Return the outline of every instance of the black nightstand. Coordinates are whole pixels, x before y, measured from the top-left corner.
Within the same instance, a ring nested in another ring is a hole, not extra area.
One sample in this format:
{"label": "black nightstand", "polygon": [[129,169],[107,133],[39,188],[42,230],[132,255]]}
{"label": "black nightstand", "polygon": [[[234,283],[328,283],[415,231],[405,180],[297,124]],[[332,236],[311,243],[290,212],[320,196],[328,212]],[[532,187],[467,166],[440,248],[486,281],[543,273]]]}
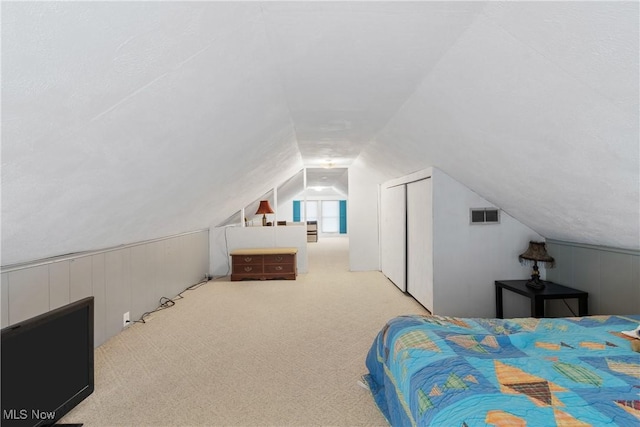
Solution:
{"label": "black nightstand", "polygon": [[550,299],[556,299],[577,298],[579,303],[579,311],[578,316],[588,316],[588,293],[551,282],[545,282],[545,289],[536,290],[526,286],[527,280],[503,280],[501,281],[495,281],[496,303],[496,318],[503,318],[503,312],[502,289],[506,289],[527,297],[531,300],[531,317],[541,318],[545,316],[545,306],[544,301]]}

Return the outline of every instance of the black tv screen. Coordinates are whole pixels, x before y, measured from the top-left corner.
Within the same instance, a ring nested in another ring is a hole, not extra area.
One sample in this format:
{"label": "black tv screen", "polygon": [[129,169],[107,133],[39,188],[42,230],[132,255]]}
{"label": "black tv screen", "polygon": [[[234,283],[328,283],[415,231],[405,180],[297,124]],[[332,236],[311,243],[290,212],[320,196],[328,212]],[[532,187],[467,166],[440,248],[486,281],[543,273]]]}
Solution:
{"label": "black tv screen", "polygon": [[94,391],[94,333],[93,329],[94,297],[89,297],[2,329],[1,334],[1,381],[2,427],[19,426],[19,427],[52,425]]}

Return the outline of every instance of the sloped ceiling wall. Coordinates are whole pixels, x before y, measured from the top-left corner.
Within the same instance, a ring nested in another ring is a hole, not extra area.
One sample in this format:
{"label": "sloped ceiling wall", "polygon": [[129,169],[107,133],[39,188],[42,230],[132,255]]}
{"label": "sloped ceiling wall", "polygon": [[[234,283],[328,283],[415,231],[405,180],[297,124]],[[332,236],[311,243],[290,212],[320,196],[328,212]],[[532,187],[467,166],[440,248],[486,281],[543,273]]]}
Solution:
{"label": "sloped ceiling wall", "polygon": [[638,53],[638,3],[566,2],[490,2],[424,79],[417,89],[362,155],[370,165],[395,176],[421,169],[429,165],[437,166],[547,238],[633,249],[640,248],[640,207]]}
{"label": "sloped ceiling wall", "polygon": [[258,6],[208,3],[102,2],[3,3],[2,265],[82,250],[96,249],[204,228],[215,224],[303,167],[292,123]]}
{"label": "sloped ceiling wall", "polygon": [[304,166],[316,166],[327,160],[346,168],[357,156],[389,178],[436,165],[546,237],[638,249],[639,172],[638,123],[638,2],[335,2],[2,2],[2,265],[159,237],[214,225],[297,173]]}

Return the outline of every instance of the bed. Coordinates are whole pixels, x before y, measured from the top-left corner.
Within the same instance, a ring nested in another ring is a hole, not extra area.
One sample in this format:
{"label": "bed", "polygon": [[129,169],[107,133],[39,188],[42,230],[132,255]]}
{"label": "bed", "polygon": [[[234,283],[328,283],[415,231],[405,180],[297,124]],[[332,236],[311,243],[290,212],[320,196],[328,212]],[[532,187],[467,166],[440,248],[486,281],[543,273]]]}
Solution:
{"label": "bed", "polygon": [[397,317],[389,321],[377,335],[366,358],[368,373],[364,378],[378,407],[392,426],[530,426],[605,426],[610,425],[625,426],[640,425],[640,354],[632,350],[632,339],[621,332],[636,329],[640,323],[640,315],[622,316],[597,316],[565,318],[481,319],[412,315]]}

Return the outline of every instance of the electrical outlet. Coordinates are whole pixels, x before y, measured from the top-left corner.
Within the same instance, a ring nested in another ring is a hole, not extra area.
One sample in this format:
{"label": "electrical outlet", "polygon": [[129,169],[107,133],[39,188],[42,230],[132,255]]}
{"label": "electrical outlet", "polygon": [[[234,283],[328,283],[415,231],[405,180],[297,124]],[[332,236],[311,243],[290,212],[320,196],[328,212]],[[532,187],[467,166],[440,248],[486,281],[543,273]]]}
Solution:
{"label": "electrical outlet", "polygon": [[130,324],[130,314],[131,313],[127,312],[123,314],[123,327],[128,327]]}

